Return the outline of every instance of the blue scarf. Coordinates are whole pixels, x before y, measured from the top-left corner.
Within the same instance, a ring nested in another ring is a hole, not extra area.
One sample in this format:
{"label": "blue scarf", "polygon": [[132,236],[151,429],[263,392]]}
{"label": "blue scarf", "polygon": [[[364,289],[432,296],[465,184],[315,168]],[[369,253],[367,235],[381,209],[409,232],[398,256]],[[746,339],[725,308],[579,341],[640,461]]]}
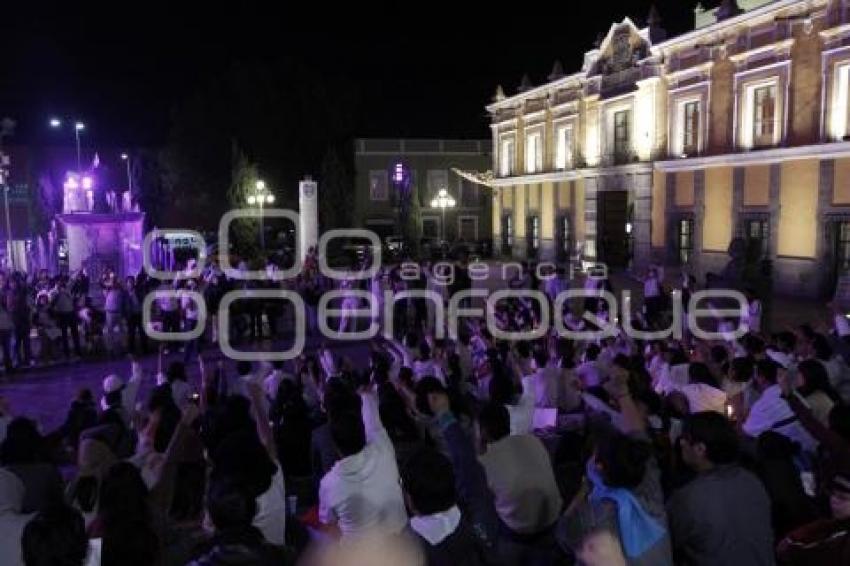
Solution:
{"label": "blue scarf", "polygon": [[605,498],[614,501],[617,507],[619,531],[621,540],[626,557],[632,559],[640,556],[665,536],[666,529],[644,510],[630,490],[623,488],[613,488],[606,485],[596,470],[591,459],[587,466],[587,475],[594,487],[589,497],[592,502],[598,502]]}

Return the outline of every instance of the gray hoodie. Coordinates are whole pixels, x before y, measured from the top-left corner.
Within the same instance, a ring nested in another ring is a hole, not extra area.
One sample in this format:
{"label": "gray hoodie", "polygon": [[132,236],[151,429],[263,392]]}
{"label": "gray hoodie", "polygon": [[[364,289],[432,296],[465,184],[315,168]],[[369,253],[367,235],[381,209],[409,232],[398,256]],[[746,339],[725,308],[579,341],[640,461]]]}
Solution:
{"label": "gray hoodie", "polygon": [[33,516],[19,513],[23,502],[25,490],[24,485],[16,475],[6,469],[0,469],[0,564],[7,566],[23,566],[23,560],[21,554],[21,539],[23,530],[25,526]]}

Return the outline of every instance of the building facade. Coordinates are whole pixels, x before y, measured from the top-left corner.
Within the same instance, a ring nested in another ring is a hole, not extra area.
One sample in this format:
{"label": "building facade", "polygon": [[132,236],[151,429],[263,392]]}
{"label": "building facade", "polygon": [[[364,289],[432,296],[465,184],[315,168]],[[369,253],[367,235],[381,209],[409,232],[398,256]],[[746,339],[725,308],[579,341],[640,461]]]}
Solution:
{"label": "building facade", "polygon": [[[450,241],[479,242],[483,240],[489,242],[492,233],[490,205],[491,197],[487,188],[460,177],[454,170],[481,171],[488,169],[492,161],[490,140],[375,139],[356,139],[355,144],[355,226],[370,229],[382,237],[401,235],[399,208],[403,194],[410,194],[410,216],[411,236],[415,238],[444,238]],[[456,205],[444,211],[430,206],[441,190],[445,190]]]}
{"label": "building facade", "polygon": [[500,88],[488,110],[491,116],[494,182],[492,217],[494,247],[513,257],[563,258],[577,252],[615,267],[641,268],[653,261],[680,265],[699,277],[724,268],[731,239],[739,237],[771,264],[775,291],[808,297],[832,294],[838,278],[850,268],[850,0],[749,0],[724,2],[718,10],[696,12],[696,30],[668,39],[652,14],[646,28],[638,29],[628,18],[613,25],[599,45],[585,54],[582,70],[566,76],[554,70],[549,82],[538,87],[523,86],[517,94],[506,98]]}

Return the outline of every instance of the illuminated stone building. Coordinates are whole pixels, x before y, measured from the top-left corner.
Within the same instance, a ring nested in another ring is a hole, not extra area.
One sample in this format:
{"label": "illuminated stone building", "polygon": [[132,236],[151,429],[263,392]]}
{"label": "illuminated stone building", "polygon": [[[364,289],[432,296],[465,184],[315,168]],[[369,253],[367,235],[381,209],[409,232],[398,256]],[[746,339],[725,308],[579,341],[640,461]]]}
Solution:
{"label": "illuminated stone building", "polygon": [[505,97],[500,88],[488,107],[494,144],[493,243],[505,256],[562,259],[577,253],[621,267],[640,269],[653,261],[682,266],[699,277],[722,268],[728,260],[727,248],[734,237],[742,237],[756,254],[769,261],[776,291],[795,295],[826,296],[833,292],[837,279],[850,267],[850,0],[725,0],[719,9],[696,12],[694,31],[667,39],[654,12],[641,30],[628,18],[612,25],[597,47],[587,52],[581,70],[565,75],[557,64],[545,85],[533,87],[525,79],[517,94]]}

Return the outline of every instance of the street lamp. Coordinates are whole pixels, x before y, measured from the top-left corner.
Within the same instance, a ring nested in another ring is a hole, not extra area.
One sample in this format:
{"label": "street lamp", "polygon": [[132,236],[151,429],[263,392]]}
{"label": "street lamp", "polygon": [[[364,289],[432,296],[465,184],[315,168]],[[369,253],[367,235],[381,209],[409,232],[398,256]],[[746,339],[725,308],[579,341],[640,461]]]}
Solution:
{"label": "street lamp", "polygon": [[255,182],[254,192],[248,194],[246,199],[249,206],[258,206],[260,213],[260,236],[261,248],[265,250],[264,223],[263,209],[266,204],[270,205],[274,203],[275,197],[272,193],[268,191],[264,181],[260,180]]}
{"label": "street lamp", "polygon": [[[81,172],[81,151],[80,134],[85,128],[85,124],[81,121],[74,121],[74,129],[76,145],[77,163],[77,171]],[[62,121],[58,118],[54,117],[49,120],[50,127],[54,129],[59,129],[62,125]]]}
{"label": "street lamp", "polygon": [[126,153],[122,153],[121,158],[126,164],[126,170],[128,186],[128,190],[132,195],[132,186],[131,167],[131,163],[130,156]]}
{"label": "street lamp", "polygon": [[450,196],[446,189],[440,189],[436,198],[432,199],[431,204],[430,202],[432,208],[440,208],[442,217],[441,224],[441,238],[444,242],[446,240],[445,217],[446,208],[452,208],[456,206],[456,202],[454,198]]}

